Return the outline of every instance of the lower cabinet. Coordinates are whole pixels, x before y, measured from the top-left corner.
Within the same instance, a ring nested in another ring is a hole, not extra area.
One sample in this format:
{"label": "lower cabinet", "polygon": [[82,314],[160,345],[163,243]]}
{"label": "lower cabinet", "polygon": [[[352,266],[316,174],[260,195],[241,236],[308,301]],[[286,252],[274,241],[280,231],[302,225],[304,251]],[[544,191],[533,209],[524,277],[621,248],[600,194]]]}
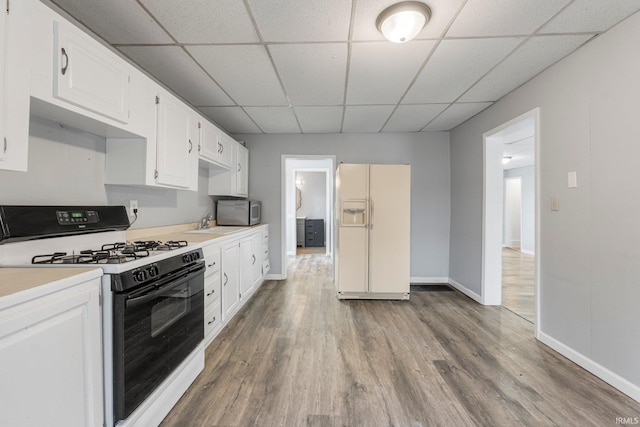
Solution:
{"label": "lower cabinet", "polygon": [[222,242],[202,245],[206,265],[205,278],[205,300],[204,317],[205,345],[210,344],[223,327],[250,298],[263,281],[269,269],[268,252],[268,226],[258,226],[249,233],[243,233],[243,237],[232,239],[228,238]]}
{"label": "lower cabinet", "polygon": [[2,399],[2,409],[0,413],[0,426],[103,426],[102,355],[101,334],[100,278],[74,286],[0,310],[0,395]]}
{"label": "lower cabinet", "polygon": [[238,241],[232,241],[222,246],[222,309],[222,319],[225,323],[239,306],[240,302],[239,260],[240,246]]}

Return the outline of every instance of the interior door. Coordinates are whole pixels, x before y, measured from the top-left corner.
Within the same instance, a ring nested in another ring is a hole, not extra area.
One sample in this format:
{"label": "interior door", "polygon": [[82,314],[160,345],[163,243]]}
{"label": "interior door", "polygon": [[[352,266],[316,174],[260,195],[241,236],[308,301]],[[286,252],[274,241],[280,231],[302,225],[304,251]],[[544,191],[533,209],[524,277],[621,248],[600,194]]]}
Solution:
{"label": "interior door", "polygon": [[369,281],[369,292],[388,293],[409,292],[410,258],[410,165],[371,165],[370,172],[370,202]]}

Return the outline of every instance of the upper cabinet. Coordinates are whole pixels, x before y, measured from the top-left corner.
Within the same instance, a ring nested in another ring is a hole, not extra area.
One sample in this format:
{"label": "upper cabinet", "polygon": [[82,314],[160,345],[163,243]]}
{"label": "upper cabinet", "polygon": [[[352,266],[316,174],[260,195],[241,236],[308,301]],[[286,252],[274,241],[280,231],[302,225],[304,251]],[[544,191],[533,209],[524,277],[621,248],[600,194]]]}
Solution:
{"label": "upper cabinet", "polygon": [[243,197],[248,197],[248,174],[249,162],[248,149],[240,144],[235,142],[231,147],[233,166],[230,171],[224,171],[210,170],[209,185],[209,195]]}
{"label": "upper cabinet", "polygon": [[[156,182],[160,185],[188,188],[193,185],[193,178],[190,172],[193,169],[191,159],[197,156],[198,133],[197,126],[197,120],[189,108],[169,93],[161,90],[156,98],[157,114],[157,173]],[[197,173],[197,164],[194,171]]]}
{"label": "upper cabinet", "polygon": [[60,21],[54,21],[53,29],[54,33],[53,55],[54,59],[53,95],[57,98],[71,103],[122,123],[128,123],[129,107],[129,97],[130,67],[127,63],[86,34],[68,23]]}
{"label": "upper cabinet", "polygon": [[32,52],[32,44],[31,31],[33,27],[32,14],[34,5],[33,0],[13,1],[8,4],[7,0],[1,0],[2,13],[0,13],[0,142],[0,169],[19,171],[26,171],[28,160],[28,142],[30,103],[29,93],[30,87],[30,58],[25,52]]}
{"label": "upper cabinet", "polygon": [[232,165],[232,148],[231,143],[236,144],[233,140],[221,131],[213,124],[205,120],[199,123],[200,131],[199,156],[204,161],[225,169],[231,169]]}

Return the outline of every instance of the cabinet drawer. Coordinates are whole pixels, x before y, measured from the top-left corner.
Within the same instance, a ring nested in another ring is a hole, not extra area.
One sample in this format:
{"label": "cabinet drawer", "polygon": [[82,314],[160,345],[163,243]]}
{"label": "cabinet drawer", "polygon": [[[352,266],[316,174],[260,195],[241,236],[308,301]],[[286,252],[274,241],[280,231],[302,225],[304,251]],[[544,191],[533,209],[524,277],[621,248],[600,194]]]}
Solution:
{"label": "cabinet drawer", "polygon": [[219,300],[212,308],[205,311],[204,321],[205,337],[215,331],[221,324],[221,306]]}
{"label": "cabinet drawer", "polygon": [[216,301],[220,299],[221,288],[220,277],[220,272],[218,271],[205,278],[205,284],[204,288],[205,296],[205,310],[210,306]]}
{"label": "cabinet drawer", "polygon": [[220,271],[221,258],[220,247],[218,246],[210,247],[212,246],[207,246],[203,248],[203,252],[206,265],[205,278],[215,273]]}
{"label": "cabinet drawer", "polygon": [[270,270],[270,264],[269,259],[265,259],[267,260],[263,261],[262,270],[262,275],[266,275]]}

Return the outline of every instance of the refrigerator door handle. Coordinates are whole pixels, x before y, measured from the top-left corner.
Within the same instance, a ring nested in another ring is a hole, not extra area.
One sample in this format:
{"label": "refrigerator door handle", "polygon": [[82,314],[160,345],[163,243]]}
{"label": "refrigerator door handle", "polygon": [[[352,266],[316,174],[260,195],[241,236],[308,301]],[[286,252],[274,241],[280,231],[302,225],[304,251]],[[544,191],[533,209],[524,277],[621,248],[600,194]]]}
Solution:
{"label": "refrigerator door handle", "polygon": [[373,219],[374,221],[374,203],[373,199],[370,199],[370,203],[369,222],[369,228],[372,229],[373,229],[374,224]]}

